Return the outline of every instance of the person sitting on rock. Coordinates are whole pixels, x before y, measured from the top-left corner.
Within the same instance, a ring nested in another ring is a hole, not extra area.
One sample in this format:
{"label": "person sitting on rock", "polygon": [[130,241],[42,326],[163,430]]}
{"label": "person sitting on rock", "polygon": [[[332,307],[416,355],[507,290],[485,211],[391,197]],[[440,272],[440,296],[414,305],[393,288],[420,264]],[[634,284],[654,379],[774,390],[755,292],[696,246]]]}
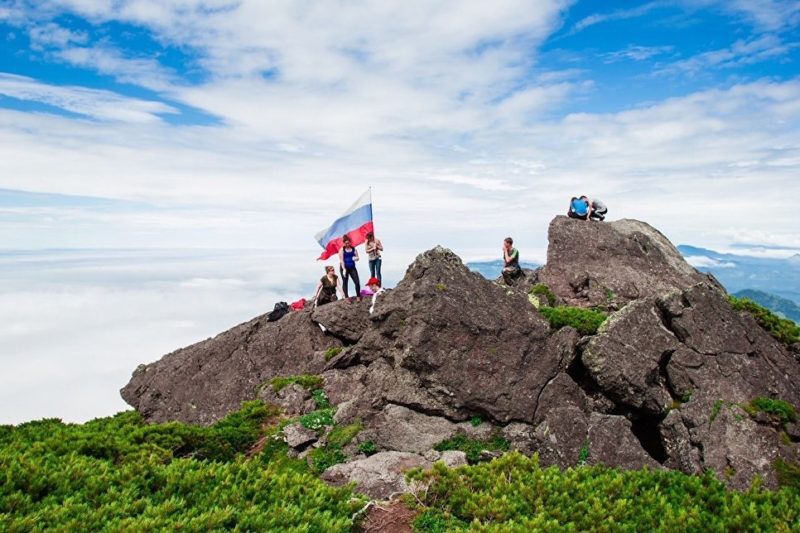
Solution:
{"label": "person sitting on rock", "polygon": [[340,269],[340,273],[343,279],[343,289],[345,298],[349,298],[348,289],[348,280],[352,278],[355,290],[354,296],[358,296],[360,292],[360,285],[359,276],[356,267],[356,261],[360,260],[356,248],[352,246],[350,236],[344,235],[342,239],[342,247],[339,251]]}
{"label": "person sitting on rock", "polygon": [[507,285],[512,285],[514,280],[520,276],[522,272],[519,263],[519,253],[517,249],[513,247],[513,240],[510,236],[504,239],[502,251],[503,251],[504,267],[502,271],[503,279]]}
{"label": "person sitting on rock", "polygon": [[384,293],[386,291],[381,286],[380,280],[375,277],[373,277],[368,280],[367,285],[368,288],[371,293],[372,299],[371,305],[369,311],[370,314],[372,314],[379,295]]}
{"label": "person sitting on rock", "polygon": [[335,273],[335,268],[329,265],[325,267],[325,274],[320,280],[315,291],[314,302],[315,307],[336,301],[338,297],[343,296],[342,286],[338,276]]}
{"label": "person sitting on rock", "polygon": [[587,202],[589,206],[589,210],[588,219],[593,220],[599,221],[603,221],[607,212],[607,207],[603,202],[595,198],[591,199],[585,195],[580,197]]}
{"label": "person sitting on rock", "polygon": [[567,215],[571,218],[584,220],[588,220],[591,208],[587,197],[583,196],[579,197],[572,197]]}

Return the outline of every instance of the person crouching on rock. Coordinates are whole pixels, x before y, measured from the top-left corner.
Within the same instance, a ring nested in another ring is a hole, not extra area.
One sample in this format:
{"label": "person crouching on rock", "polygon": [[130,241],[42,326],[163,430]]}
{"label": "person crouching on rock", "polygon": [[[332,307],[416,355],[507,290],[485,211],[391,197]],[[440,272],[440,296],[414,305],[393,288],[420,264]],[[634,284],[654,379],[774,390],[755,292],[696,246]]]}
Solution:
{"label": "person crouching on rock", "polygon": [[572,197],[567,215],[571,218],[585,220],[589,220],[590,208],[590,204],[588,200],[584,195],[580,197]]}
{"label": "person crouching on rock", "polygon": [[372,297],[371,307],[370,305],[369,313],[372,314],[374,310],[377,299],[379,295],[384,293],[386,291],[381,286],[380,280],[375,277],[373,277],[368,280],[367,285]]}
{"label": "person crouching on rock", "polygon": [[589,210],[588,217],[590,220],[603,221],[607,212],[607,208],[605,204],[601,201],[597,199],[591,199],[584,195],[580,197],[587,202],[589,206]]}
{"label": "person crouching on rock", "polygon": [[314,307],[332,302],[337,300],[339,295],[343,295],[342,287],[338,277],[335,273],[334,267],[329,265],[325,267],[325,274],[320,280],[315,291],[314,302]]}
{"label": "person crouching on rock", "polygon": [[355,290],[354,296],[358,296],[360,291],[360,285],[359,276],[356,267],[356,262],[359,258],[356,248],[351,245],[351,239],[345,234],[342,239],[343,247],[339,250],[340,268],[340,273],[343,279],[343,285],[344,297],[348,299],[348,280],[352,278]]}
{"label": "person crouching on rock", "polygon": [[512,285],[514,280],[519,277],[522,272],[519,263],[519,253],[517,249],[513,247],[513,240],[510,236],[504,239],[502,251],[503,251],[504,267],[502,271],[503,279],[507,285]]}

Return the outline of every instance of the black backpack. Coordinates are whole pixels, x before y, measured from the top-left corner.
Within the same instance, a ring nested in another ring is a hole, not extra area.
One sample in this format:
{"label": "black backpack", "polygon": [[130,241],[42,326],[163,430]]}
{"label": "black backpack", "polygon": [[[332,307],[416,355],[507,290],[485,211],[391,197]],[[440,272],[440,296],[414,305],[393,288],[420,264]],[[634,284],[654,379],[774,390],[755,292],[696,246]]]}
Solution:
{"label": "black backpack", "polygon": [[290,306],[285,302],[282,301],[275,304],[273,311],[269,313],[267,318],[268,322],[273,322],[278,320],[290,312]]}

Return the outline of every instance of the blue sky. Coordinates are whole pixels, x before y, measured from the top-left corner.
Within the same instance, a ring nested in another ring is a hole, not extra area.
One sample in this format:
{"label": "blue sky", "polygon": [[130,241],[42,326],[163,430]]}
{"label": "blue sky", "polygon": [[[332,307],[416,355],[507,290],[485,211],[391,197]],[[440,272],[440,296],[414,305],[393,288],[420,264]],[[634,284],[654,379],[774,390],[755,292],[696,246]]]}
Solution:
{"label": "blue sky", "polygon": [[0,222],[0,248],[95,247],[213,247],[314,249],[313,236],[368,186],[374,187],[378,231],[410,253],[440,242],[471,256],[492,255],[499,235],[512,234],[542,258],[547,223],[577,192],[603,197],[613,218],[632,217],[650,222],[676,241],[721,248],[743,242],[800,248],[796,212],[773,208],[800,191],[796,178],[800,165],[800,7],[794,1],[694,0],[635,2],[506,1],[487,9],[485,2],[372,2],[291,4],[249,0],[10,0],[0,5]]}

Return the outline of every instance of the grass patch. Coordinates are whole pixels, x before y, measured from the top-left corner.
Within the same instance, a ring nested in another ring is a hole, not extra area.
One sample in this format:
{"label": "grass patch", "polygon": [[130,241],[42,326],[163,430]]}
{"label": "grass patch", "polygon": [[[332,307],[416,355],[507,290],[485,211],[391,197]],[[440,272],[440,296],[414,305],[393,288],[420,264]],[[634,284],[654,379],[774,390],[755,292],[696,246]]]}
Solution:
{"label": "grass patch", "polygon": [[318,410],[302,415],[299,419],[299,423],[305,428],[317,431],[321,429],[325,426],[330,426],[334,425],[333,414],[333,409],[318,409]]}
{"label": "grass patch", "polygon": [[738,298],[734,296],[728,296],[729,302],[736,311],[744,311],[750,313],[759,324],[763,328],[773,336],[773,337],[787,346],[800,341],[800,327],[792,321],[784,318],[780,317],[768,309],[746,298]]}
{"label": "grass patch", "polygon": [[330,402],[324,390],[322,389],[316,389],[311,392],[312,397],[315,402],[318,409],[327,409],[331,407]]}
{"label": "grass patch", "polygon": [[477,427],[480,426],[483,422],[483,421],[482,417],[478,416],[474,416],[470,418],[470,423],[473,427]]}
{"label": "grass patch", "polygon": [[296,384],[308,390],[321,389],[324,383],[322,377],[315,375],[305,375],[297,375],[277,377],[273,378],[270,383],[276,393],[281,391],[282,389],[291,384]]}
{"label": "grass patch", "polygon": [[350,443],[363,428],[362,423],[358,421],[351,424],[340,426],[338,425],[333,428],[327,436],[327,442],[329,446],[343,447]]}
{"label": "grass patch", "polygon": [[443,292],[447,290],[447,285],[443,283],[438,283],[435,285],[435,289],[440,292]]}
{"label": "grass patch", "polygon": [[331,347],[324,351],[325,360],[328,361],[333,358],[340,354],[343,350],[343,348],[341,347]]}
{"label": "grass patch", "polygon": [[551,290],[547,285],[543,284],[537,284],[529,289],[529,293],[538,297],[542,297],[547,302],[547,306],[551,307],[555,307],[557,302],[555,294]]}
{"label": "grass patch", "polygon": [[312,450],[309,454],[311,470],[315,473],[320,474],[330,467],[343,462],[347,459],[344,454],[339,448],[331,447],[324,447]]}
{"label": "grass patch", "polygon": [[764,397],[757,397],[748,404],[742,407],[751,415],[759,412],[763,412],[774,416],[779,419],[781,423],[786,424],[797,420],[797,413],[795,408],[786,401]]}
{"label": "grass patch", "polygon": [[586,440],[579,451],[578,460],[578,466],[584,466],[589,459],[590,451],[590,444],[588,440]]}
{"label": "grass patch", "polygon": [[373,441],[369,440],[370,441],[365,441],[360,443],[358,447],[359,452],[369,456],[374,455],[377,451],[377,447]]}
{"label": "grass patch", "polygon": [[552,307],[546,306],[540,306],[539,311],[549,320],[552,330],[557,330],[569,325],[583,335],[592,335],[596,334],[598,329],[606,319],[608,315],[604,312],[593,309],[589,309],[567,306]]}
{"label": "grass patch", "polygon": [[437,444],[434,449],[438,451],[456,450],[465,451],[468,462],[475,463],[479,461],[481,452],[485,450],[492,451],[507,451],[509,448],[509,442],[501,436],[496,435],[486,440],[471,439],[462,434],[460,434],[445,440]]}
{"label": "grass patch", "polygon": [[774,464],[776,472],[778,478],[778,482],[781,487],[786,487],[796,490],[800,495],[800,464],[788,462],[781,459],[777,459]]}

